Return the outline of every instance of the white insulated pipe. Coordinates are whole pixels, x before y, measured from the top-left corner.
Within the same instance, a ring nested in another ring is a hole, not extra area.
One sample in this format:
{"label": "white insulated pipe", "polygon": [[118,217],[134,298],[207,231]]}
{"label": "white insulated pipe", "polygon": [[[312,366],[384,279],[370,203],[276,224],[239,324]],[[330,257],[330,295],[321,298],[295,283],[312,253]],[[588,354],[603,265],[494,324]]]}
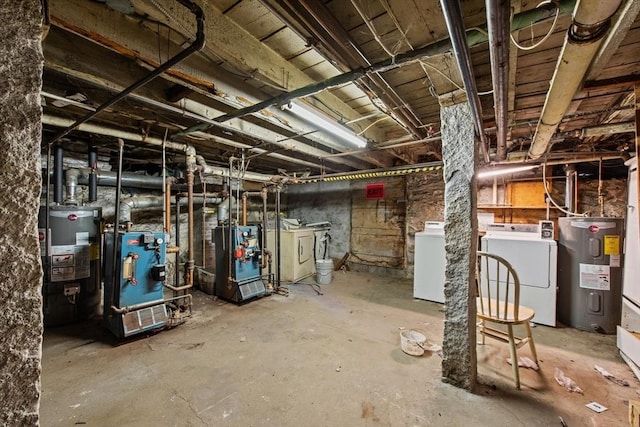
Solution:
{"label": "white insulated pipe", "polygon": [[[160,147],[163,146],[163,140],[159,138],[151,137],[141,134],[119,130],[89,123],[82,123],[74,130],[119,138],[126,140],[139,142]],[[59,127],[67,127],[72,125],[74,121],[70,119],[44,114],[42,117],[42,123],[47,125]],[[173,151],[186,152],[189,145],[167,141],[164,144],[165,147]]]}
{"label": "white insulated pipe", "polygon": [[[139,209],[160,208],[164,206],[164,196],[146,195],[144,196],[135,196],[122,200],[119,215],[119,222],[131,222],[131,217],[132,211]],[[217,204],[223,202],[223,198],[213,197],[206,197],[206,203]],[[172,204],[178,203],[182,206],[186,206],[188,203],[188,198],[180,198],[178,200],[173,196]],[[204,197],[200,196],[194,196],[193,199],[195,203],[202,203]]]}
{"label": "white insulated pipe", "polygon": [[608,30],[610,26],[610,19],[615,13],[622,0],[578,0],[573,15],[573,21],[566,36],[562,50],[559,57],[536,131],[527,156],[532,159],[539,159],[548,149],[550,142],[580,85]]}
{"label": "white insulated pipe", "polygon": [[[221,167],[211,166],[207,164],[203,156],[197,154],[196,159],[198,164],[201,168],[203,173],[206,175],[219,176],[229,178],[239,178],[236,176],[231,176],[229,168],[225,168]],[[260,182],[265,183],[273,181],[273,176],[252,172],[244,172],[241,177],[241,179],[254,182]]]}

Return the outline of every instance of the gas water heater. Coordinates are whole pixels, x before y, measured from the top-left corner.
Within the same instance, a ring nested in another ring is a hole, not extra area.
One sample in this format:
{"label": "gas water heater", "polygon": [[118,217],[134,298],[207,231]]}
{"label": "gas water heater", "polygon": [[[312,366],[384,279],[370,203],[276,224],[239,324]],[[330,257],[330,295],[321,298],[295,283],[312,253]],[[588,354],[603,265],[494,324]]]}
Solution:
{"label": "gas water heater", "polygon": [[113,229],[105,233],[105,259],[104,320],[105,326],[120,338],[126,337],[147,331],[163,328],[168,325],[169,317],[164,298],[164,284],[166,273],[165,261],[166,253],[166,237],[164,233],[141,232],[118,232],[115,241]]}
{"label": "gas water heater", "polygon": [[567,325],[581,330],[611,334],[615,333],[621,317],[623,252],[623,218],[576,218],[559,218],[558,282],[559,286],[558,305],[558,319]]}
{"label": "gas water heater", "polygon": [[102,209],[94,207],[62,206],[50,206],[49,210],[47,231],[47,207],[41,207],[39,214],[39,238],[44,276],[43,281],[43,312],[45,325],[56,326],[91,317],[99,313],[101,282],[101,231]]}

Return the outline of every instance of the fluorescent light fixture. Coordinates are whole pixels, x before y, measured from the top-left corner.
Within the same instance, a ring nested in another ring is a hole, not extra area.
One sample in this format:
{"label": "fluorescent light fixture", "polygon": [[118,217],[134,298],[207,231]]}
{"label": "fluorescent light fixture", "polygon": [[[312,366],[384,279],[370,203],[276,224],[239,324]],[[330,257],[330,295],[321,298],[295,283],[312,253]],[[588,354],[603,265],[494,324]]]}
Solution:
{"label": "fluorescent light fixture", "polygon": [[524,165],[520,166],[506,168],[495,168],[485,169],[477,173],[477,177],[478,179],[496,176],[515,173],[520,172],[531,170],[538,167],[540,165]]}
{"label": "fluorescent light fixture", "polygon": [[359,148],[364,148],[367,143],[365,139],[355,134],[336,122],[335,123],[323,117],[318,113],[308,109],[299,104],[291,102],[284,107],[285,109],[302,118],[310,122],[315,126],[332,133],[337,136],[353,144]]}

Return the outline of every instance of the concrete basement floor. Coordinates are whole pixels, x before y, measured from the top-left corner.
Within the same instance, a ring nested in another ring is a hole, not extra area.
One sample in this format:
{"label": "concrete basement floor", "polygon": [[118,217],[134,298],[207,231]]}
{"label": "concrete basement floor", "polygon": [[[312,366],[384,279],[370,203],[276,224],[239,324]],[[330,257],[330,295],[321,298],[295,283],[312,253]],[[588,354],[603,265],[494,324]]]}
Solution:
{"label": "concrete basement floor", "polygon": [[[428,352],[422,357],[409,356],[400,350],[399,328],[421,330],[431,342],[441,344],[443,331],[442,305],[412,299],[412,281],[384,278],[358,272],[334,272],[332,284],[323,286],[320,296],[307,284],[289,285],[290,296],[274,295],[240,306],[218,301],[198,291],[194,292],[194,316],[179,327],[120,344],[95,321],[46,330],[44,337],[41,412],[41,426],[359,426],[560,426],[560,415],[568,426],[628,426],[628,400],[638,398],[639,383],[618,355],[614,336],[605,336],[564,328],[535,327],[533,332],[542,366],[539,372],[521,368],[522,390],[515,390],[508,363],[508,345],[492,340],[478,347],[479,386],[475,395],[441,382],[440,356]],[[560,368],[584,390],[584,394],[570,393],[554,381],[554,368]],[[630,383],[626,388],[604,378],[593,369],[596,363],[617,377]],[[594,400],[609,409],[598,414],[584,406]],[[529,356],[526,345],[518,354]]]}

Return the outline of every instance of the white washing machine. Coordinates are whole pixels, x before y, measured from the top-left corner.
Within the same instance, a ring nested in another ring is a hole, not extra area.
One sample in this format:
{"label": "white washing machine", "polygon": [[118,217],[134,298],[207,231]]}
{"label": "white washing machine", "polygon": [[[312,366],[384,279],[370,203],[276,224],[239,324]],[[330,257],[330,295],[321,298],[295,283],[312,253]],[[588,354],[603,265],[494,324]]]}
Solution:
{"label": "white washing machine", "polygon": [[557,273],[557,242],[547,233],[542,233],[539,225],[525,224],[488,224],[486,234],[481,240],[481,247],[483,251],[499,255],[508,261],[515,269],[520,281],[520,304],[534,309],[536,314],[532,322],[549,326],[556,327]]}
{"label": "white washing machine", "polygon": [[424,231],[415,233],[414,281],[414,298],[417,298],[441,303],[445,302],[444,290],[445,274],[445,263],[444,222],[431,222],[426,222]]}

